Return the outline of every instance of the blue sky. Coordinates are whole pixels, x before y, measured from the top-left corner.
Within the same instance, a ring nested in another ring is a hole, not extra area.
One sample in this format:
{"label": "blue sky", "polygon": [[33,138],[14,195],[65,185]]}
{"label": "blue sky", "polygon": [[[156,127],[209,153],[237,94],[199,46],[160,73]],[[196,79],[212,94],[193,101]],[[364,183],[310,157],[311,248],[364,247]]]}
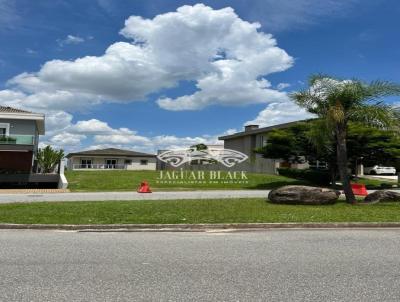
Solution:
{"label": "blue sky", "polygon": [[[367,80],[381,79],[400,82],[400,31],[400,2],[388,0],[363,1],[359,0],[332,1],[290,0],[217,1],[107,0],[0,0],[0,103],[47,113],[47,134],[41,141],[70,151],[111,146],[153,152],[159,148],[179,147],[198,142],[215,143],[218,135],[242,128],[245,123],[252,122],[267,125],[304,118],[308,116],[288,100],[287,93],[304,87],[308,76],[313,73],[326,73],[344,78],[355,77]],[[123,23],[131,16],[141,16],[130,20],[129,24]],[[185,4],[188,8],[175,12]],[[256,29],[253,22],[257,22],[261,25]],[[220,10],[230,6],[234,10]],[[111,54],[103,56],[107,48]]]}

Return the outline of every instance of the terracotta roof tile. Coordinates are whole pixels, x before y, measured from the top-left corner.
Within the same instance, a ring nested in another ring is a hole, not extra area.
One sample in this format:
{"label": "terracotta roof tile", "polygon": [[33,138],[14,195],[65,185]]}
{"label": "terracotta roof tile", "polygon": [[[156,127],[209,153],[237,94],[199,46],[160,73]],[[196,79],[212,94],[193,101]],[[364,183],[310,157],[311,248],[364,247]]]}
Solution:
{"label": "terracotta roof tile", "polygon": [[0,106],[0,112],[9,113],[33,113],[28,111],[15,108],[3,106]]}

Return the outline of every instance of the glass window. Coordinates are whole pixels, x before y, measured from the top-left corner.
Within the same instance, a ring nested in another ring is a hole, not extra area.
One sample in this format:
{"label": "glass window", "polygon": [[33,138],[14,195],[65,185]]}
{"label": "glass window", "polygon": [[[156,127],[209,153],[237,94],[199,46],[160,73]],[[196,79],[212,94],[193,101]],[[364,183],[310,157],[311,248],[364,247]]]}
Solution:
{"label": "glass window", "polygon": [[81,168],[92,168],[92,159],[81,159]]}
{"label": "glass window", "polygon": [[264,135],[260,135],[259,138],[258,147],[264,147],[266,144],[266,137],[265,139]]}
{"label": "glass window", "polygon": [[115,159],[106,159],[105,162],[105,168],[108,169],[115,169],[117,164],[117,160]]}
{"label": "glass window", "polygon": [[148,164],[148,160],[140,160],[140,165],[147,165]]}
{"label": "glass window", "polygon": [[9,135],[9,132],[10,124],[6,123],[0,123],[0,136],[4,136],[2,137]]}

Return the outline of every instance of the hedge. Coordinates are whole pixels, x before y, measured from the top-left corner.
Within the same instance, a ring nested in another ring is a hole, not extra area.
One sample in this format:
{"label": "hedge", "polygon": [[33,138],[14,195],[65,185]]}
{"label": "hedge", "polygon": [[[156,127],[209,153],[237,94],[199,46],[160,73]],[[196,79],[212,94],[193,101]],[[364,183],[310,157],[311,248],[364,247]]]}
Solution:
{"label": "hedge", "polygon": [[320,170],[302,169],[282,168],[278,168],[278,171],[280,175],[296,179],[305,180],[317,185],[329,185],[331,180],[329,172],[325,170]]}

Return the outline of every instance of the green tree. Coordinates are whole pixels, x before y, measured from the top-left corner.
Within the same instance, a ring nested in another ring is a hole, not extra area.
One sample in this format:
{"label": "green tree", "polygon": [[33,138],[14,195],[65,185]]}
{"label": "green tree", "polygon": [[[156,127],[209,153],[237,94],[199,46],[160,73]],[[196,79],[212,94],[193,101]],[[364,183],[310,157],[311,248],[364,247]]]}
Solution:
{"label": "green tree", "polygon": [[291,97],[300,106],[306,108],[309,112],[317,115],[333,133],[333,137],[336,147],[336,157],[337,165],[347,202],[352,203],[356,201],[350,185],[350,176],[348,172],[348,162],[347,145],[346,141],[348,133],[348,125],[351,121],[360,123],[367,126],[383,129],[394,129],[399,127],[399,111],[395,108],[384,103],[382,99],[389,96],[400,95],[400,85],[382,81],[377,81],[366,83],[356,79],[350,80],[340,80],[332,77],[321,75],[311,76],[309,83],[309,88],[292,94]]}
{"label": "green tree", "polygon": [[38,150],[37,157],[38,164],[41,169],[42,173],[52,173],[57,165],[64,157],[64,152],[61,148],[61,150],[55,150],[50,146],[46,146],[45,148],[41,149]]}
{"label": "green tree", "polygon": [[326,125],[320,120],[314,119],[304,122],[300,122],[290,127],[284,129],[274,130],[267,134],[267,145],[254,151],[261,154],[266,158],[283,159],[291,163],[302,163],[305,159],[309,161],[317,161],[315,160],[326,162],[330,171],[332,185],[335,185],[336,175],[335,146],[332,139],[332,135],[324,126]]}
{"label": "green tree", "polygon": [[[196,151],[200,152],[203,151],[208,150],[208,146],[202,143],[201,143],[194,145],[190,146],[190,149],[196,153],[197,153]],[[199,160],[200,159],[195,159],[190,162],[191,165],[198,165],[206,163],[218,163],[214,160],[207,160],[203,159]]]}
{"label": "green tree", "polygon": [[371,166],[376,164],[393,165],[400,171],[400,137],[396,132],[383,130],[374,128],[366,127],[357,123],[351,123],[349,126],[347,143],[348,147],[348,156],[353,166],[361,162],[366,166]]}
{"label": "green tree", "polygon": [[261,148],[256,149],[255,152],[262,154],[264,158],[283,159],[291,163],[299,163],[303,161],[304,156],[308,156],[313,153],[310,142],[306,134],[310,127],[309,123],[301,122],[288,128],[273,130],[267,134],[268,139],[266,145]]}
{"label": "green tree", "polygon": [[198,144],[190,146],[190,148],[195,149],[197,151],[207,150],[208,148],[208,146],[202,143]]}

